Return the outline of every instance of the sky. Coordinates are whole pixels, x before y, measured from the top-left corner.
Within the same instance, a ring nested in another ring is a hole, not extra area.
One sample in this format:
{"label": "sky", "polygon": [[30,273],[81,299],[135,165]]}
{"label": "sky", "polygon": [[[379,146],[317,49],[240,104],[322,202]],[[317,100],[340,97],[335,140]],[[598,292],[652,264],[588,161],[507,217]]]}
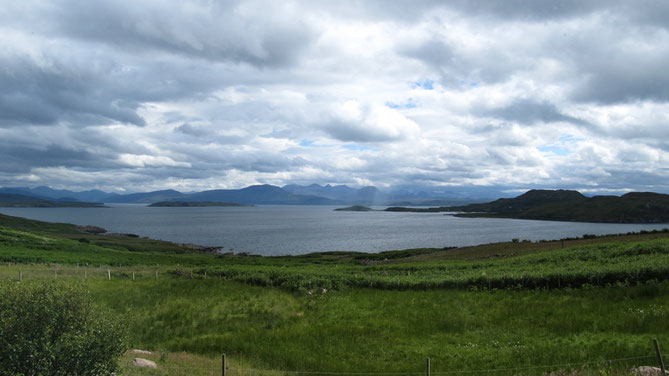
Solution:
{"label": "sky", "polygon": [[480,186],[520,190],[527,188],[568,188],[586,192],[619,194],[631,191],[669,192],[669,1],[506,0],[399,1],[381,0],[297,1],[44,0],[28,1],[0,0],[0,186],[49,186],[62,189],[128,192],[173,189],[184,191],[244,187],[255,184],[345,184],[356,187],[439,186],[445,189]]}

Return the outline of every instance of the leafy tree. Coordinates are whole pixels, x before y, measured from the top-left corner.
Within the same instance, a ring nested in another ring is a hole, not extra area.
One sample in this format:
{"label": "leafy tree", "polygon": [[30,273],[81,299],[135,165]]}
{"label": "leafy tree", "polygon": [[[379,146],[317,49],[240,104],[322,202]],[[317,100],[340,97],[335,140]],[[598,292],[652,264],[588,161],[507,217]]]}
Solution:
{"label": "leafy tree", "polygon": [[119,322],[101,314],[94,309],[89,294],[80,286],[53,283],[39,284],[17,283],[2,283],[0,287],[0,375],[103,375],[112,373],[117,368],[117,359],[126,349],[124,331]]}

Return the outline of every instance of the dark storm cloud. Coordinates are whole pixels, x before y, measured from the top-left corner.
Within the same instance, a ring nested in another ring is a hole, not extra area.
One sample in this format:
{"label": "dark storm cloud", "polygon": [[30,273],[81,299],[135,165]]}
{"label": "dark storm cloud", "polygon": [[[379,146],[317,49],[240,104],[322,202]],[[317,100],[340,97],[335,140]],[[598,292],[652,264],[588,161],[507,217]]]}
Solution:
{"label": "dark storm cloud", "polygon": [[508,0],[504,1],[488,0],[472,1],[462,0],[448,1],[445,5],[450,8],[469,15],[480,16],[486,16],[508,20],[523,20],[538,21],[567,18],[572,17],[581,17],[590,12],[596,11],[604,6],[609,5],[612,1],[600,0],[592,0],[588,1],[572,0]]}
{"label": "dark storm cloud", "polygon": [[600,61],[600,64],[587,64],[590,69],[584,70],[585,80],[574,89],[572,98],[576,101],[604,104],[626,103],[646,100],[660,102],[669,102],[669,76],[666,72],[669,61],[669,54],[644,58],[633,53],[628,55],[622,54],[605,61]]}
{"label": "dark storm cloud", "polygon": [[567,122],[579,125],[587,125],[588,123],[584,120],[563,114],[555,105],[548,102],[539,102],[529,99],[520,99],[505,107],[489,109],[483,109],[477,112],[483,115],[497,118],[513,122],[530,125],[539,122],[547,123],[560,122]]}
{"label": "dark storm cloud", "polygon": [[304,23],[281,14],[282,7],[271,2],[265,3],[262,14],[251,8],[246,9],[243,1],[227,1],[217,2],[201,1],[179,2],[147,1],[137,2],[99,1],[94,2],[74,0],[56,2],[38,10],[50,21],[34,27],[46,33],[57,33],[85,41],[108,44],[124,50],[131,49],[140,54],[150,54],[153,50],[196,57],[209,60],[251,64],[270,67],[286,65],[292,62],[310,42],[311,34]]}
{"label": "dark storm cloud", "polygon": [[194,126],[188,123],[185,123],[175,128],[174,131],[180,133],[191,136],[198,137],[204,136],[209,134],[209,132],[205,130],[200,127]]}
{"label": "dark storm cloud", "polygon": [[95,124],[116,122],[145,125],[145,121],[136,113],[139,103],[127,97],[115,96],[109,91],[109,83],[102,78],[103,72],[95,72],[84,69],[80,70],[54,61],[47,66],[39,66],[33,61],[27,58],[8,59],[10,58],[0,58],[0,62],[4,67],[0,72],[0,125],[8,126],[20,124],[50,125],[62,121],[77,123]]}
{"label": "dark storm cloud", "polygon": [[384,142],[395,140],[399,138],[399,135],[394,135],[383,132],[382,130],[369,128],[360,125],[360,124],[348,122],[343,120],[332,120],[324,126],[324,130],[332,137],[338,140],[346,142],[359,142],[363,143]]}
{"label": "dark storm cloud", "polygon": [[32,168],[46,167],[69,166],[79,168],[109,168],[114,167],[117,165],[108,161],[101,155],[84,150],[71,149],[58,145],[48,145],[38,148],[22,145],[9,144],[2,142],[1,145],[0,157],[3,161],[2,171],[27,172]]}
{"label": "dark storm cloud", "polygon": [[407,46],[401,46],[398,50],[399,54],[422,62],[434,70],[440,75],[442,84],[451,88],[459,88],[464,89],[487,83],[497,83],[507,80],[516,71],[528,68],[526,63],[514,61],[513,52],[497,48],[493,48],[480,51],[463,50],[450,45],[445,41],[434,39],[430,39],[420,43]]}

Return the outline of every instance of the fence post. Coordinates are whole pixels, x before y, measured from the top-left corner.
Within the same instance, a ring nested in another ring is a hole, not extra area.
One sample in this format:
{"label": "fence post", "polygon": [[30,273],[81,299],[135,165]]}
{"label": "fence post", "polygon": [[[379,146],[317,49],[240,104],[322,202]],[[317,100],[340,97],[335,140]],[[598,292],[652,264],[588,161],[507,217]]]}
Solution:
{"label": "fence post", "polygon": [[111,276],[110,269],[108,269],[107,272],[108,280],[111,280]]}
{"label": "fence post", "polygon": [[222,354],[222,376],[226,376],[227,374],[227,362],[226,355],[224,354]]}
{"label": "fence post", "polygon": [[653,340],[655,349],[657,354],[661,370],[662,375],[665,375],[665,368],[661,352],[659,346],[658,340],[656,339]]}
{"label": "fence post", "polygon": [[20,270],[19,273],[19,282],[22,282],[22,270]]}
{"label": "fence post", "polygon": [[135,278],[135,273],[133,270],[132,275],[132,279],[134,282]]}
{"label": "fence post", "polygon": [[431,366],[430,359],[429,356],[426,360],[426,376],[430,376],[431,374]]}

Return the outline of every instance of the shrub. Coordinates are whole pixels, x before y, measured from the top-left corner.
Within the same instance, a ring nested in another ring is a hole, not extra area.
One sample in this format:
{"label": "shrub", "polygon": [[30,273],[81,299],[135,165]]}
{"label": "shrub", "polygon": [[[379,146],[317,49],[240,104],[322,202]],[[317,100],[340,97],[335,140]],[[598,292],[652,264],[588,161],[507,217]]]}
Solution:
{"label": "shrub", "polygon": [[89,295],[82,287],[52,283],[38,285],[21,283],[0,283],[0,375],[103,375],[112,373],[117,368],[117,359],[126,349],[123,330],[118,322],[95,311]]}

